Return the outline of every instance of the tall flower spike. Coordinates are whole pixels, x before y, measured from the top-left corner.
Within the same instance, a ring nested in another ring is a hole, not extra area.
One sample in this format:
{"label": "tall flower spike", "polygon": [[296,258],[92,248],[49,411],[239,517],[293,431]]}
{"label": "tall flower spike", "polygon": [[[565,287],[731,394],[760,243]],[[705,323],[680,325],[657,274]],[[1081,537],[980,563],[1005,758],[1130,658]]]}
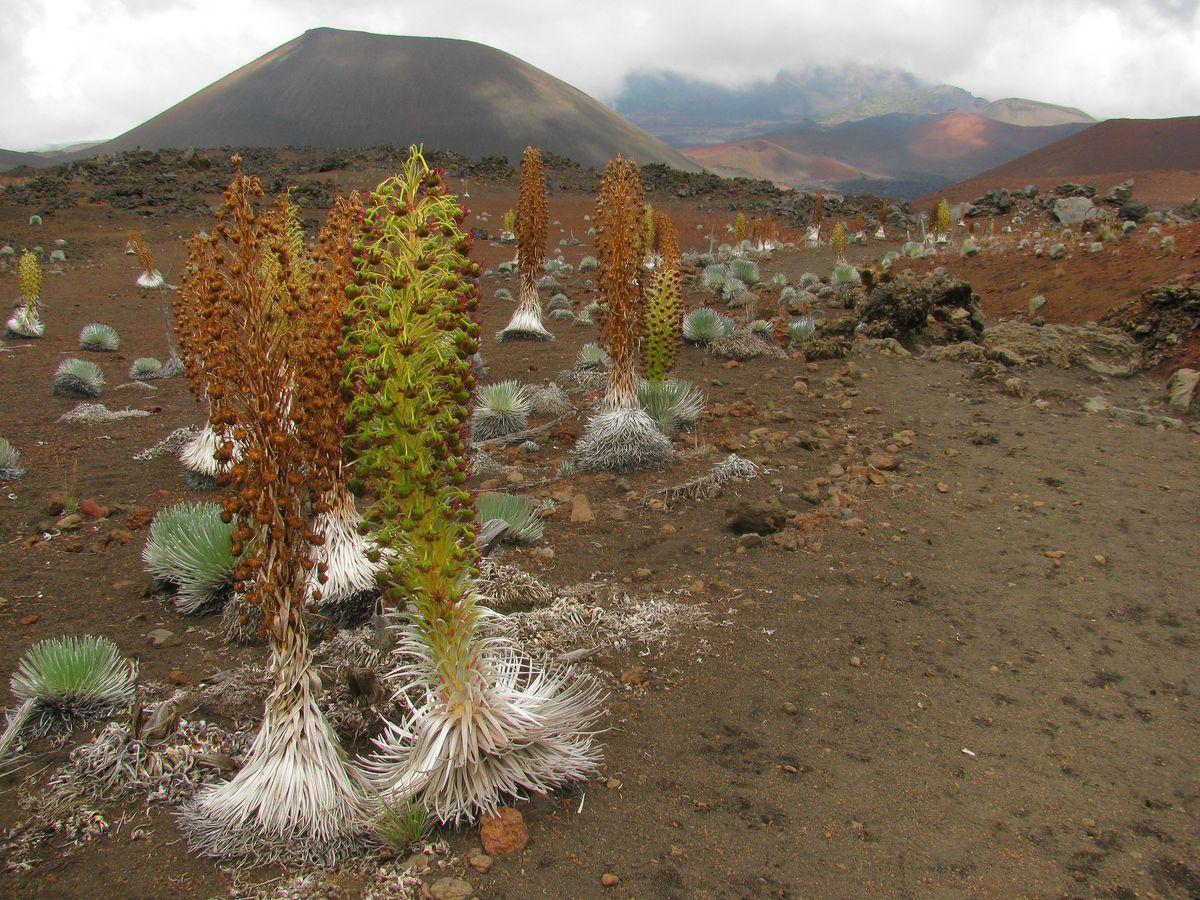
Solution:
{"label": "tall flower spike", "polygon": [[7,322],[5,332],[13,337],[38,338],[44,336],[45,326],[40,314],[43,277],[37,255],[28,250],[23,250],[17,264],[18,274],[18,284],[21,302]]}
{"label": "tall flower spike", "polygon": [[526,147],[523,158],[515,223],[518,246],[518,274],[520,289],[517,307],[508,325],[496,335],[498,341],[517,339],[550,340],[554,337],[542,324],[541,306],[537,285],[541,265],[545,259],[548,227],[548,200],[542,153],[538,148]]}
{"label": "tall flower spike", "polygon": [[637,164],[618,155],[605,169],[596,205],[597,250],[600,264],[598,282],[607,306],[601,325],[601,340],[612,360],[607,391],[598,413],[592,416],[575,450],[578,467],[585,470],[627,470],[664,465],[673,455],[671,444],[637,403],[635,361],[640,337],[638,310],[642,281],[641,227],[643,192]]}
{"label": "tall flower spike", "polygon": [[278,208],[266,213],[255,210],[262,193],[257,180],[244,175],[235,156],[236,171],[211,238],[193,238],[189,266],[180,292],[185,297],[190,369],[201,371],[213,406],[212,423],[222,438],[215,456],[230,462],[235,439],[245,450],[223,480],[231,482],[223,506],[224,517],[236,521],[232,553],[240,558],[233,586],[247,603],[258,606],[271,650],[272,689],[265,705],[263,721],[245,764],[230,781],[205,787],[182,813],[182,822],[196,851],[225,858],[331,865],[363,845],[366,784],[347,758],[316,700],[304,600],[313,559],[311,544],[320,540],[309,528],[310,519],[337,476],[333,461],[340,443],[330,373],[337,368],[337,333],[311,326],[310,317],[319,317],[310,295],[299,290],[289,274],[273,284],[263,280],[266,272],[290,273],[293,265],[286,235],[286,219]]}
{"label": "tall flower spike", "polygon": [[840,264],[845,262],[848,245],[848,238],[845,227],[840,223],[835,225],[830,238],[830,245],[835,255],[835,263]]}
{"label": "tall flower spike", "polygon": [[681,255],[674,227],[668,218],[660,212],[657,222],[657,230],[661,263],[651,277],[645,303],[644,321],[645,331],[641,346],[642,373],[650,382],[661,382],[678,363],[682,332],[683,311],[681,302],[682,280],[679,267]]}
{"label": "tall flower spike", "polygon": [[400,174],[382,183],[367,199],[362,235],[354,246],[356,267],[344,327],[345,388],[352,398],[346,411],[347,443],[362,485],[374,497],[366,515],[386,549],[387,566],[381,577],[391,622],[398,634],[397,667],[392,673],[403,720],[388,725],[367,768],[385,804],[416,801],[442,822],[457,822],[496,808],[506,796],[546,791],[594,772],[600,755],[589,729],[598,712],[598,689],[591,680],[575,678],[568,670],[544,671],[509,643],[480,633],[481,605],[472,579],[478,563],[474,504],[466,488],[465,440],[474,380],[470,360],[478,345],[476,265],[469,260],[470,239],[460,228],[465,215],[415,147]]}

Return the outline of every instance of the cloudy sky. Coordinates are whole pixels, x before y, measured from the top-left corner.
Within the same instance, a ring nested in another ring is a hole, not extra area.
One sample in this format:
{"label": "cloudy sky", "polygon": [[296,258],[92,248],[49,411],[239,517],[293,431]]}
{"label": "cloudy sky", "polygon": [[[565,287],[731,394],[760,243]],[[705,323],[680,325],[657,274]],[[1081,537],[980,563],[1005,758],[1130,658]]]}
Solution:
{"label": "cloudy sky", "polygon": [[443,4],[405,0],[265,0],[0,0],[0,85],[4,86],[0,119],[0,148],[31,149],[54,143],[113,137],[309,28],[323,25],[390,33],[469,38],[506,50],[606,101],[615,97],[624,74],[634,68],[668,68],[732,85],[813,64],[853,61],[902,67],[930,81],[955,84],[990,99],[1018,96],[1079,107],[1098,117],[1152,117],[1200,114],[1200,0],[756,0],[746,3],[705,0],[612,0],[584,5],[562,0],[469,0]]}

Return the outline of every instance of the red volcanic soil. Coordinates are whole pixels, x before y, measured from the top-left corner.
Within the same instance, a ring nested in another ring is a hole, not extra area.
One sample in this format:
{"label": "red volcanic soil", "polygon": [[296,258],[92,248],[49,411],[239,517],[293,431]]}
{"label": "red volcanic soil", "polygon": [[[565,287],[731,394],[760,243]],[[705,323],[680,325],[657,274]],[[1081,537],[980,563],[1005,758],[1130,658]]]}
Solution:
{"label": "red volcanic soil", "polygon": [[973,198],[995,188],[1020,188],[1032,183],[1042,189],[1067,181],[1111,185],[1133,177],[1135,181],[1135,197],[1150,203],[1166,204],[1184,202],[1200,195],[1200,116],[1155,120],[1120,119],[1103,122],[970,178],[937,193],[955,201]]}
{"label": "red volcanic soil", "polygon": [[1047,299],[1039,314],[1048,321],[1075,324],[1096,321],[1109,310],[1164,281],[1200,269],[1200,222],[1169,230],[1176,240],[1176,253],[1164,255],[1156,238],[1120,240],[1115,252],[1089,253],[1080,248],[1068,259],[1057,260],[1013,248],[1000,252],[987,252],[971,257],[941,257],[917,260],[896,260],[896,266],[921,271],[942,265],[968,281],[980,296],[985,314],[995,317],[1027,316],[1029,300],[1039,293]]}
{"label": "red volcanic soil", "polygon": [[[539,449],[497,452],[522,478],[470,482],[559,502],[538,545],[501,549],[505,560],[553,585],[608,584],[620,591],[609,612],[649,595],[669,598],[712,624],[677,630],[666,642],[587,643],[581,664],[608,688],[603,771],[578,787],[516,803],[528,824],[528,846],[479,873],[465,861],[481,844],[473,827],[437,829],[451,849],[422,880],[459,875],[483,898],[1044,896],[1187,897],[1200,892],[1200,833],[1195,806],[1195,656],[1200,630],[1195,611],[1198,434],[1155,429],[1080,411],[1099,392],[1117,406],[1161,408],[1162,382],[1046,367],[1019,370],[1029,396],[1011,397],[969,365],[872,354],[812,363],[797,355],[730,363],[686,345],[678,373],[704,391],[707,407],[694,432],[674,439],[680,456],[668,469],[613,477],[564,469],[594,397],[576,396],[581,409],[538,438]],[[7,676],[33,641],[62,634],[105,633],[139,663],[142,685],[160,698],[184,681],[183,716],[253,731],[260,705],[242,714],[201,691],[199,681],[268,655],[220,641],[216,615],[187,619],[153,589],[140,561],[147,511],[191,498],[175,458],[135,461],[134,454],[205,415],[179,378],[132,386],[124,376],[133,357],[164,354],[159,294],[135,289],[136,261],[124,253],[126,227],[140,227],[170,281],[178,280],[183,236],[213,224],[210,215],[141,214],[97,204],[47,214],[41,228],[28,226],[29,209],[0,205],[0,240],[21,247],[66,238],[68,260],[45,275],[45,338],[7,341],[0,358],[0,432],[24,452],[25,476],[0,488],[0,674]],[[223,868],[190,852],[169,809],[138,796],[97,802],[111,829],[78,846],[53,833],[0,834],[0,858],[20,859],[9,838],[46,838],[32,850],[32,867],[0,866],[0,896],[61,898],[262,896],[361,897],[375,872],[400,873],[407,850],[370,857],[361,866],[281,892],[279,869]],[[552,343],[495,343],[514,306],[494,293],[517,279],[492,274],[481,282],[486,379],[539,383],[568,368],[596,328],[551,320]],[[50,375],[64,356],[92,357],[108,376],[100,403],[147,410],[150,416],[101,426],[58,422],[76,401],[51,396]],[[0,773],[0,828],[27,820],[20,787],[30,777],[35,793],[94,728],[32,742],[21,767]],[[1056,273],[1028,256],[961,261],[995,313]],[[769,467],[762,477],[732,484],[713,499],[648,508],[648,493],[701,475],[733,451]],[[1084,255],[1062,261],[1064,282],[1092,297],[1129,262],[1128,285],[1165,278],[1175,261],[1153,260],[1131,241],[1110,270]],[[550,241],[573,264],[596,251],[587,232],[595,200],[577,191],[552,193]],[[740,538],[725,525],[730,509],[767,501],[791,511],[782,537]],[[761,263],[763,280],[832,271],[831,251],[787,250]],[[471,180],[472,227],[496,231],[514,185]],[[71,531],[47,505],[73,481],[79,498],[94,497],[112,513]],[[681,201],[666,203],[686,248],[706,247],[707,225],[724,222]],[[114,354],[83,353],[76,336],[91,321],[113,324],[123,341]],[[575,311],[595,299],[595,274],[575,271],[558,278]],[[478,258],[489,267],[514,253],[481,237]],[[870,263],[895,243],[850,247],[854,263]],[[1195,263],[1196,231],[1175,230],[1182,256]],[[343,187],[373,185],[379,172],[339,173]],[[684,290],[689,307],[714,302],[689,279]],[[588,499],[593,519],[571,521],[577,495]],[[161,626],[179,639],[156,647],[146,637]],[[1044,308],[1056,316],[1072,293],[1063,289]],[[16,292],[12,270],[0,275],[5,300]],[[764,287],[761,315],[771,314],[776,297]],[[305,209],[310,226],[325,210]]]}

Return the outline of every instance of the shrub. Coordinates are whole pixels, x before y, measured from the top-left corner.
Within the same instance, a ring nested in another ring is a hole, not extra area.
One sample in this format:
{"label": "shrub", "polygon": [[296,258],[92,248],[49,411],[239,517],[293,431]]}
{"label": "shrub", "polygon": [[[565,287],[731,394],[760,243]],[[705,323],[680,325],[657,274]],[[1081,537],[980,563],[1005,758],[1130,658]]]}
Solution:
{"label": "shrub", "polygon": [[494,293],[494,299],[512,302],[514,298],[510,289],[506,287],[500,287]]}
{"label": "shrub", "polygon": [[972,238],[967,238],[963,243],[960,249],[960,255],[964,257],[972,257],[978,255],[980,250]]}
{"label": "shrub", "polygon": [[531,543],[540,539],[544,533],[544,524],[533,502],[524,497],[512,494],[491,492],[478,494],[476,498],[477,522],[481,525],[493,519],[501,519],[508,525],[502,539],[520,544]]}
{"label": "shrub", "polygon": [[195,615],[210,612],[224,603],[232,583],[237,561],[232,549],[235,524],[223,522],[221,506],[211,503],[180,503],[160,511],[151,522],[148,539],[142,553],[143,562],[148,572],[159,581],[174,586],[177,590],[175,606],[184,615]]}
{"label": "shrub", "polygon": [[760,271],[758,265],[754,261],[746,259],[733,259],[729,265],[730,274],[745,285],[749,286],[757,284],[760,280]]}
{"label": "shrub", "polygon": [[729,274],[728,270],[724,266],[717,264],[712,264],[705,267],[701,275],[701,284],[706,289],[718,293],[722,289]]}
{"label": "shrub", "polygon": [[637,389],[639,405],[654,421],[659,428],[666,432],[691,430],[703,409],[703,397],[699,390],[686,381],[679,379],[667,379],[660,381],[640,381]]}
{"label": "shrub", "polygon": [[101,368],[93,362],[76,358],[69,358],[60,363],[55,373],[53,384],[53,394],[60,396],[79,398],[94,398],[99,396],[104,383],[104,377]]}
{"label": "shrub", "polygon": [[810,340],[814,335],[816,328],[816,320],[809,316],[802,316],[790,322],[789,329],[789,337],[792,345],[800,345]]}
{"label": "shrub", "polygon": [[684,339],[693,344],[705,345],[716,339],[727,336],[732,332],[734,322],[708,307],[703,307],[690,312],[684,317],[682,331]]}
{"label": "shrub", "polygon": [[139,381],[150,380],[163,376],[163,364],[155,358],[149,357],[141,357],[134,360],[129,371],[130,380]]}
{"label": "shrub", "polygon": [[598,267],[598,262],[596,257],[588,255],[582,258],[578,266],[578,270],[581,272],[588,272],[595,271]]}
{"label": "shrub", "polygon": [[843,286],[861,284],[861,277],[857,269],[851,265],[847,264],[842,264],[835,267],[831,277],[831,283],[835,286]]}
{"label": "shrub", "polygon": [[394,804],[386,801],[381,801],[379,818],[375,828],[380,838],[396,851],[404,852],[421,841],[428,835],[430,828],[429,814],[423,805],[410,799],[406,799]]}
{"label": "shrub", "polygon": [[7,439],[0,435],[0,481],[15,480],[25,473],[20,464],[21,458],[20,451]]}
{"label": "shrub", "polygon": [[120,346],[120,338],[116,330],[110,326],[97,323],[86,325],[82,330],[79,339],[81,349],[86,351],[101,352],[115,352]]}
{"label": "shrub", "polygon": [[21,733],[32,720],[38,720],[36,730],[44,732],[55,724],[103,716],[125,705],[132,698],[136,676],[136,666],[125,661],[115,643],[105,637],[85,635],[46,639],[38,642],[22,657],[9,686],[20,703],[0,740],[0,761],[7,757]]}
{"label": "shrub", "polygon": [[526,428],[531,408],[531,403],[527,387],[515,379],[482,386],[477,391],[476,404],[472,412],[472,438],[477,442],[498,438]]}
{"label": "shrub", "polygon": [[582,346],[576,358],[575,367],[583,369],[593,369],[606,368],[612,363],[607,351],[594,342],[588,342]]}

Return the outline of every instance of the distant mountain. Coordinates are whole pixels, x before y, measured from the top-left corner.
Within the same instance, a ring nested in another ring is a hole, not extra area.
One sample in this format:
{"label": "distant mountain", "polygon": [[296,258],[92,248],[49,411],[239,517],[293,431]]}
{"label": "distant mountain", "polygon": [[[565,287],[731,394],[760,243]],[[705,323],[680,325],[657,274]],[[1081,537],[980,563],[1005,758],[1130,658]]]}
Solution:
{"label": "distant mountain", "polygon": [[952,112],[934,116],[892,114],[831,125],[805,124],[748,140],[683,149],[687,155],[720,175],[762,178],[800,189],[821,188],[841,192],[868,191],[912,199],[1070,135],[1088,125],[1074,124],[1039,127],[1027,127],[999,122],[976,113]]}
{"label": "distant mountain", "polygon": [[1088,182],[1103,187],[1130,178],[1134,179],[1134,197],[1150,202],[1167,203],[1184,202],[1196,196],[1200,180],[1200,116],[1164,119],[1115,119],[1102,122],[980,173],[947,189],[947,195],[956,200],[974,198],[994,188],[1020,188],[1032,183],[1043,189],[1065,181]]}
{"label": "distant mountain", "polygon": [[53,164],[53,159],[45,154],[33,152],[14,151],[0,148],[0,171],[4,171],[21,166],[27,165],[37,167]]}
{"label": "distant mountain", "polygon": [[910,73],[892,68],[848,64],[841,66],[819,66],[778,73],[774,79],[732,88],[666,70],[641,71],[628,74],[613,106],[632,121],[675,147],[734,142],[807,122],[831,125],[896,114],[934,116],[957,111],[973,112],[1008,124],[1046,126],[1095,121],[1079,110],[1024,100],[1002,100],[992,103],[956,86],[928,84]]}
{"label": "distant mountain", "polygon": [[982,114],[996,121],[1022,126],[1039,127],[1066,124],[1093,124],[1096,120],[1081,110],[1074,108],[1016,98],[1005,98],[988,104],[982,109]]}
{"label": "distant mountain", "polygon": [[404,146],[414,142],[475,157],[498,154],[516,162],[529,144],[598,168],[619,152],[645,163],[659,162],[690,171],[699,166],[579,90],[513,56],[481,44],[462,40],[384,35],[316,28],[264,55],[121,136],[86,150],[86,155],[138,148],[252,146],[360,147],[384,144]]}

